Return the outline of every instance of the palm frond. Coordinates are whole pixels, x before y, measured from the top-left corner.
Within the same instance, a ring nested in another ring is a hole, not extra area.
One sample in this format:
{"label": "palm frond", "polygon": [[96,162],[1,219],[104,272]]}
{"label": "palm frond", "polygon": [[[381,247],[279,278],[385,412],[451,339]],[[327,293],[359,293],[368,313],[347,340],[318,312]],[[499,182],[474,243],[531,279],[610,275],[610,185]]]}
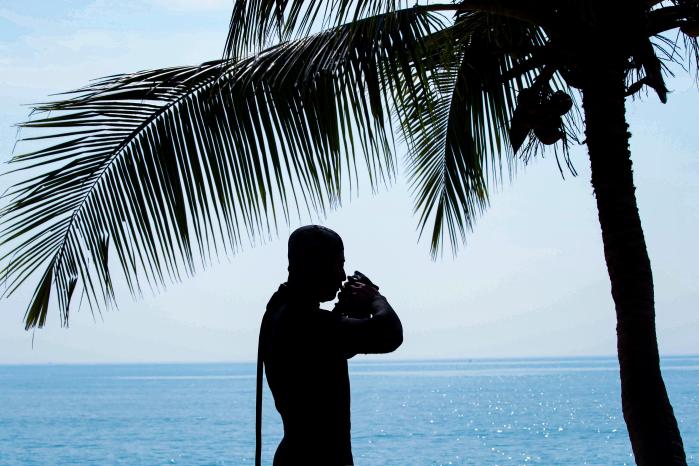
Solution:
{"label": "palm frond", "polygon": [[276,47],[242,61],[222,60],[191,67],[178,67],[108,77],[69,94],[68,98],[36,107],[39,116],[21,126],[41,132],[23,143],[44,144],[35,150],[15,156],[9,165],[26,176],[4,195],[5,206],[0,212],[0,245],[6,252],[0,258],[0,272],[6,297],[37,273],[43,273],[25,316],[27,328],[44,325],[51,294],[56,296],[63,326],[68,324],[70,305],[77,288],[95,310],[114,303],[109,252],[113,250],[132,294],[140,294],[143,282],[156,289],[222,256],[276,232],[277,222],[303,210],[320,213],[340,203],[343,185],[356,179],[357,152],[369,168],[371,188],[390,181],[394,171],[393,155],[384,125],[389,92],[415,71],[393,64],[420,62],[421,40],[437,26],[432,16],[413,10],[384,15]]}
{"label": "palm frond", "polygon": [[225,50],[225,57],[237,59],[251,53],[256,53],[272,45],[307,35],[314,26],[324,29],[337,27],[348,21],[355,22],[360,19],[392,13],[408,6],[409,2],[405,0],[335,0],[323,1],[291,0],[235,0]]}
{"label": "palm frond", "polygon": [[[431,251],[433,256],[442,250],[446,237],[455,254],[476,218],[488,205],[488,191],[502,181],[505,172],[512,177],[518,160],[510,147],[508,132],[518,92],[531,85],[540,68],[535,68],[521,74],[517,73],[507,80],[502,79],[530,57],[531,51],[544,46],[546,39],[538,29],[524,22],[481,13],[463,13],[452,28],[438,33],[439,37],[433,42],[437,48],[446,44],[451,44],[441,57],[432,73],[432,88],[421,87],[421,105],[399,106],[400,123],[410,148],[408,168],[411,187],[415,201],[414,209],[419,216],[418,228],[421,236],[431,223]],[[532,141],[519,156],[525,162],[538,145]]]}

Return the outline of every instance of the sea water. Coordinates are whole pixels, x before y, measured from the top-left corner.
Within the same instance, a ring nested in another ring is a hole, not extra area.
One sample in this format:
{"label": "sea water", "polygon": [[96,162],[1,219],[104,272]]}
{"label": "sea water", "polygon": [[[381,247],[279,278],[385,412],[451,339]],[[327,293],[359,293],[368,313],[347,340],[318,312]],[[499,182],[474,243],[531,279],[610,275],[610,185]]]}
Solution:
{"label": "sea water", "polygon": [[[353,451],[356,465],[615,465],[634,464],[621,411],[617,361],[612,358],[576,358],[568,359],[350,362]],[[245,465],[254,463],[255,364],[78,365],[0,366],[0,465]],[[665,381],[681,429],[689,464],[699,464],[699,356],[665,357],[662,364]],[[281,424],[270,394],[266,390],[263,415],[263,464],[269,464],[281,435]]]}

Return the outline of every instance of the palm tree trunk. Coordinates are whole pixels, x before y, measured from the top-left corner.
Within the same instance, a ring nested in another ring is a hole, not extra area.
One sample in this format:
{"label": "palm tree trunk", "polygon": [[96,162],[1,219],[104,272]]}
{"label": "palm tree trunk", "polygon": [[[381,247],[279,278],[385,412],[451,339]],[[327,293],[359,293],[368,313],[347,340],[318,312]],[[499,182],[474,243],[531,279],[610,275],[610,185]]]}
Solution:
{"label": "palm tree trunk", "polygon": [[606,260],[617,317],[617,346],[620,369],[622,407],[636,461],[639,466],[686,465],[686,459],[680,434],[661,374],[655,328],[654,294],[651,268],[636,201],[629,147],[629,133],[625,115],[623,61],[611,60],[610,66],[600,66],[599,60],[594,67],[594,74],[586,78],[582,91],[587,143],[591,165],[591,180],[596,198]]}

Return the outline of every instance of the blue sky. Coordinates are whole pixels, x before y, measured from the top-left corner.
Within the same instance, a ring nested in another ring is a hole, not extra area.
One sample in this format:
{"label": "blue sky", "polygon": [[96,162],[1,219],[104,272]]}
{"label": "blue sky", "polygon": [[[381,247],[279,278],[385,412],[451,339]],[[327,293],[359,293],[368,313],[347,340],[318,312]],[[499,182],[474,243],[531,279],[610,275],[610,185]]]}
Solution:
{"label": "blue sky", "polygon": [[[366,181],[356,198],[346,200],[343,207],[322,221],[345,239],[348,272],[358,268],[378,283],[403,320],[406,342],[391,358],[459,358],[614,354],[615,350],[615,322],[585,151],[583,147],[573,149],[572,157],[579,176],[561,178],[552,153],[520,169],[514,181],[492,194],[491,205],[456,258],[430,259],[427,241],[418,242],[410,195],[400,174],[395,186],[372,195]],[[133,300],[122,283],[117,285],[120,310],[93,317],[87,307],[73,313],[69,329],[60,328],[56,311],[49,315],[47,327],[32,334],[23,331],[22,316],[32,290],[28,288],[0,303],[0,363],[55,362],[220,361],[254,360],[259,320],[269,295],[285,277],[285,239],[296,224],[280,231],[280,238],[232,257],[159,294]],[[103,75],[173,65],[194,64],[220,57],[229,18],[230,0],[60,1],[0,1],[0,161],[8,160],[17,134],[12,125],[27,118],[27,103],[45,100],[49,94],[74,88]],[[628,104],[637,195],[656,282],[657,324],[662,354],[699,353],[699,311],[695,268],[699,260],[696,238],[699,228],[699,139],[696,126],[697,88],[686,74],[677,69],[678,75],[668,83],[672,91],[667,106],[652,96]],[[12,178],[0,179],[2,191]]]}

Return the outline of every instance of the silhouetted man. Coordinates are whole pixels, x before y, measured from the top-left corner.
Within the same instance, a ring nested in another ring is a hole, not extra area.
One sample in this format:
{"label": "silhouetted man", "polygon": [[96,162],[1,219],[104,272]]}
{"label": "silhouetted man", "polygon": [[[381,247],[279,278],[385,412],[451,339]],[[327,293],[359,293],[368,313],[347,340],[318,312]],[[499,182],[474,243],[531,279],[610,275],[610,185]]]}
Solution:
{"label": "silhouetted man", "polygon": [[[274,466],[322,465],[327,466],[352,465],[350,426],[350,390],[347,360],[358,353],[389,353],[402,344],[402,327],[399,319],[387,301],[374,286],[357,282],[350,282],[342,286],[345,279],[343,242],[337,233],[322,226],[310,225],[295,230],[290,236],[288,245],[289,273],[288,281],[280,286],[268,303],[261,327],[258,361],[258,397],[261,392],[261,365],[263,360],[268,383],[284,425],[284,436],[274,456]],[[341,288],[339,303],[332,312],[320,309],[318,303],[333,300]],[[259,458],[260,399],[258,398],[258,443],[256,454]]]}

